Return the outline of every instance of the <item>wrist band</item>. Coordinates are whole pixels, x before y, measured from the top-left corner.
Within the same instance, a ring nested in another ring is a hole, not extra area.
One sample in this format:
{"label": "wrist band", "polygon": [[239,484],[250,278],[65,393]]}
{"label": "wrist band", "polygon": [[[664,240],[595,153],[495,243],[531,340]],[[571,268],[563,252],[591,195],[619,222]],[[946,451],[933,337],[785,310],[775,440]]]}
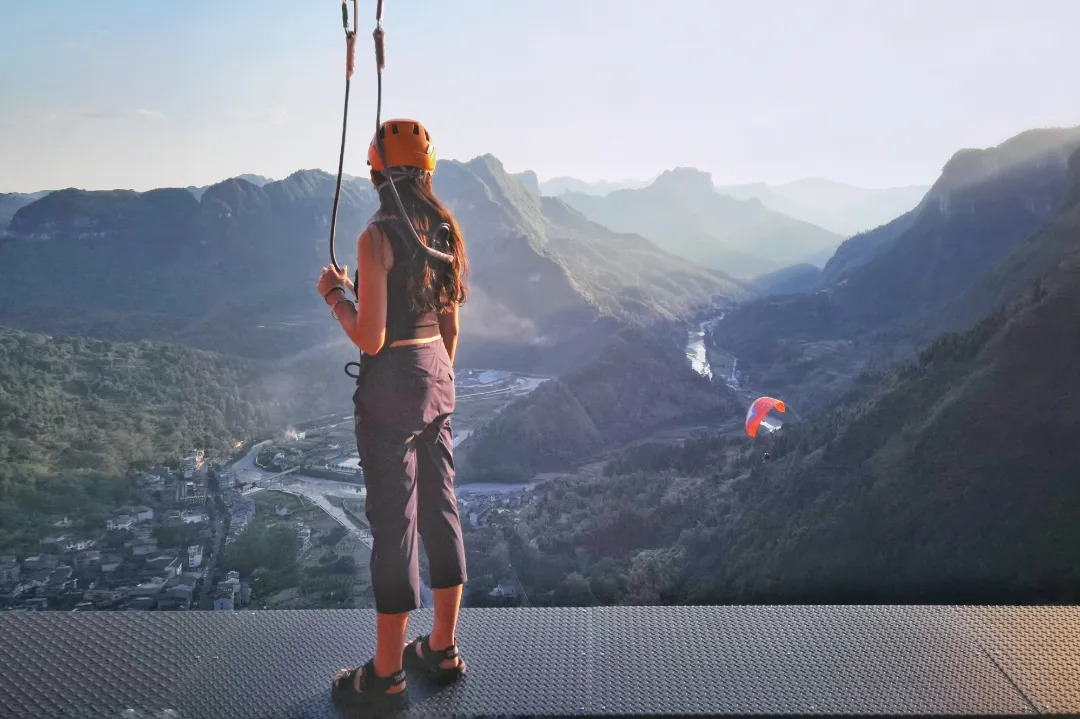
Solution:
{"label": "wrist band", "polygon": [[337,316],[336,311],[337,306],[343,303],[348,303],[355,311],[355,306],[352,301],[345,297],[335,302],[331,307],[331,316],[337,320],[341,319]]}
{"label": "wrist band", "polygon": [[336,291],[340,290],[344,298],[347,298],[347,292],[343,286],[338,285],[332,288],[327,292],[323,295],[326,302],[329,303],[328,299],[329,295]]}

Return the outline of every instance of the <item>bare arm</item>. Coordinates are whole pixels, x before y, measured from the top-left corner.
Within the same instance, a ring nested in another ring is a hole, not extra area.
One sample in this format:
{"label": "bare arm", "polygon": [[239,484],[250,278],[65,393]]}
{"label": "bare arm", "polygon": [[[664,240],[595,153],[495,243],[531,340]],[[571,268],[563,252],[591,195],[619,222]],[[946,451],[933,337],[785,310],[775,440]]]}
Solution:
{"label": "bare arm", "polygon": [[452,364],[455,359],[458,339],[459,323],[459,316],[458,305],[454,304],[452,308],[444,312],[439,315],[439,327],[443,342]]}
{"label": "bare arm", "polygon": [[340,324],[352,341],[366,354],[376,354],[383,348],[386,336],[386,276],[393,263],[392,250],[383,235],[369,227],[359,236],[357,249],[359,285],[356,311],[347,303],[336,304],[335,310]]}

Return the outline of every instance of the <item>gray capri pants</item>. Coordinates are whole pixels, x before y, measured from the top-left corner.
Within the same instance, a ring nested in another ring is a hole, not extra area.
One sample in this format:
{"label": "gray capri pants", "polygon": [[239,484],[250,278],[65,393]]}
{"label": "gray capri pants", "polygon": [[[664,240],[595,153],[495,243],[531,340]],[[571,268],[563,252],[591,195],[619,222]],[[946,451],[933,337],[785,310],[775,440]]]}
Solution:
{"label": "gray capri pants", "polygon": [[365,511],[373,536],[370,570],[377,612],[396,615],[421,606],[418,552],[418,534],[428,555],[431,586],[435,589],[452,587],[466,582],[465,554],[454,486],[454,467],[450,418],[456,406],[454,370],[442,340],[422,344],[390,348],[363,357],[354,397],[356,437],[366,488]]}

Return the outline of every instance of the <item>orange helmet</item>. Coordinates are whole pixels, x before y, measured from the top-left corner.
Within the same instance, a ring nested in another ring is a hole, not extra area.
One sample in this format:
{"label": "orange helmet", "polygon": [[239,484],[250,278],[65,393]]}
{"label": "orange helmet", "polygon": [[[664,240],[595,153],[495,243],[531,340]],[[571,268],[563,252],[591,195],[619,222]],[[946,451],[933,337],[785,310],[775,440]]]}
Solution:
{"label": "orange helmet", "polygon": [[[416,167],[432,173],[435,169],[436,157],[430,134],[420,122],[408,119],[393,119],[385,122],[381,125],[378,136],[381,140],[386,159],[386,163],[389,167],[402,166]],[[382,172],[386,171],[376,145],[376,138],[373,138],[368,150],[368,163],[374,171]]]}

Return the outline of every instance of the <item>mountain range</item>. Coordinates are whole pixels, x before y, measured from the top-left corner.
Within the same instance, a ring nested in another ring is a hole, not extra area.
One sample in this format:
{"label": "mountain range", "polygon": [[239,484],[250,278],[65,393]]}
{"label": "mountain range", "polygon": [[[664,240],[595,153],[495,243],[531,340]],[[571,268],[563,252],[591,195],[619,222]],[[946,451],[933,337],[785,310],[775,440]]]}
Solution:
{"label": "mountain range", "polygon": [[[319,268],[328,262],[326,235],[335,178],[320,171],[300,171],[283,180],[258,185],[240,178],[212,185],[199,195],[184,189],[96,192],[60,189],[22,207],[14,215],[0,243],[0,323],[39,331],[86,334],[113,339],[151,339],[175,341],[206,349],[255,357],[278,358],[341,337],[312,288]],[[749,295],[748,289],[732,278],[664,252],[640,236],[615,232],[590,221],[558,199],[540,197],[504,171],[496,158],[486,155],[466,163],[442,161],[436,174],[437,192],[455,211],[466,235],[472,272],[470,300],[463,309],[462,361],[470,364],[556,372],[577,364],[621,327],[647,325],[730,304]],[[341,263],[351,265],[355,237],[377,206],[369,181],[348,179],[343,184],[338,234]],[[60,268],[60,289],[41,281],[40,267]]]}
{"label": "mountain range", "polygon": [[[761,202],[766,208],[845,236],[875,228],[914,208],[930,188],[926,184],[876,189],[857,186],[822,178],[808,178],[780,184],[754,183],[716,185],[717,192],[742,200],[755,199]],[[560,177],[545,181],[536,181],[537,191],[545,195],[557,196],[568,193],[602,196],[618,190],[632,190],[646,187],[656,180],[639,180],[587,182],[568,177]]]}
{"label": "mountain range", "polygon": [[[862,369],[894,361],[943,332],[962,330],[1009,298],[1001,292],[990,292],[983,277],[998,263],[1006,260],[1027,238],[1051,225],[1070,195],[1069,157],[1080,145],[1080,128],[1027,131],[991,149],[959,151],[946,165],[941,176],[917,207],[880,228],[847,239],[825,266],[821,283],[814,291],[749,301],[725,316],[710,338],[710,349],[737,357],[740,367],[752,373],[756,389],[787,396],[795,406],[812,407],[842,391],[844,383]],[[991,281],[993,288],[1005,288],[1000,279]],[[971,294],[977,285],[984,287],[980,294]]]}
{"label": "mountain range", "polygon": [[759,201],[734,199],[715,190],[710,174],[689,168],[677,168],[662,174],[647,187],[614,191],[603,196],[564,192],[559,198],[592,219],[615,230],[640,232],[665,250],[710,268],[722,271],[745,280],[798,263],[823,265],[843,239],[839,235],[768,209]]}

